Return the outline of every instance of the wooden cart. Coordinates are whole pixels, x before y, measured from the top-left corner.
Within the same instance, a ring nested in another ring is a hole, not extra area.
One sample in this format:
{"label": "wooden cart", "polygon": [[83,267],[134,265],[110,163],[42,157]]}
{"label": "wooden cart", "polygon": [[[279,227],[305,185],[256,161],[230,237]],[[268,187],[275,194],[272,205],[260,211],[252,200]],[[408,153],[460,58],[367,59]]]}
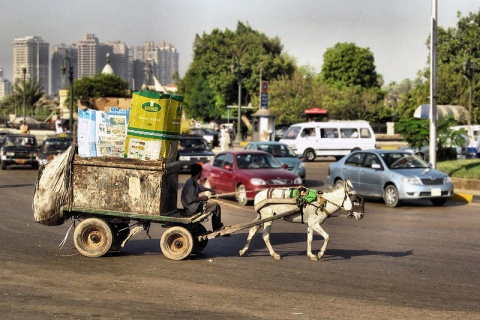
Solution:
{"label": "wooden cart", "polygon": [[164,163],[160,161],[147,161],[128,159],[102,157],[94,158],[83,158],[75,156],[72,165],[71,185],[68,204],[62,207],[60,214],[62,219],[73,219],[75,224],[74,243],[78,251],[86,257],[101,257],[110,250],[116,250],[123,246],[130,237],[140,230],[149,231],[151,223],[159,223],[168,229],[163,232],[160,241],[160,247],[163,254],[171,260],[181,260],[200,252],[206,247],[209,239],[228,234],[273,220],[282,218],[297,212],[298,210],[282,213],[266,219],[226,227],[220,231],[210,232],[201,224],[211,216],[212,212],[202,212],[186,218],[177,207],[178,175],[180,168],[178,163]]}

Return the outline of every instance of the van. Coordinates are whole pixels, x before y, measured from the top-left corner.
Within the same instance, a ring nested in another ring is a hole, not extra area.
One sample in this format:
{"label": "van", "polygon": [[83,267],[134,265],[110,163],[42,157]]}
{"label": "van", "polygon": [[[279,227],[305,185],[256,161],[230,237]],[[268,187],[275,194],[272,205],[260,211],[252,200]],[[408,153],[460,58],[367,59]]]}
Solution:
{"label": "van", "polygon": [[296,153],[299,157],[303,157],[304,161],[314,161],[317,156],[334,156],[337,160],[352,151],[362,149],[374,149],[376,142],[375,135],[368,121],[358,120],[356,121],[339,121],[317,122],[310,122],[295,124],[289,127],[284,133],[280,141],[290,146]]}

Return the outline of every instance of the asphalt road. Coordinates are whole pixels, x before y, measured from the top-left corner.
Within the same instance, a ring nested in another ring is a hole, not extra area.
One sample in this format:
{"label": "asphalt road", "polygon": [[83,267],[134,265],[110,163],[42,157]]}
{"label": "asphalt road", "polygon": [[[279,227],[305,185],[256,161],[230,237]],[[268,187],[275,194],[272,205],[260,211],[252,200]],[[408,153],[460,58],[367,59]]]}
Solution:
{"label": "asphalt road", "polygon": [[[306,255],[306,229],[305,225],[274,221],[271,238],[274,248],[284,257],[279,262],[270,257],[259,233],[254,239],[247,255],[240,258],[238,254],[246,238],[246,230],[233,234],[230,238],[213,238],[202,253],[183,261],[172,261],[165,258],[159,249],[159,239],[164,229],[159,225],[151,225],[150,238],[143,232],[137,233],[121,252],[110,253],[100,258],[87,258],[79,254],[73,244],[71,231],[64,247],[59,246],[72,223],[68,221],[62,226],[48,227],[34,223],[31,206],[36,172],[26,168],[15,168],[0,172],[0,311],[4,319],[235,319],[480,319],[480,284],[479,247],[480,205],[449,202],[443,207],[432,207],[429,202],[410,203],[394,209],[388,208],[380,201],[367,201],[365,218],[360,221],[345,219],[342,214],[326,221],[323,226],[332,238],[323,260],[313,262]],[[224,223],[229,224],[252,221],[254,215],[252,207],[238,207],[233,200],[222,200]],[[325,188],[327,160],[307,164],[307,187],[319,189]],[[321,237],[314,236],[314,248],[316,253],[323,242]],[[188,176],[181,174],[179,181],[181,186]]]}

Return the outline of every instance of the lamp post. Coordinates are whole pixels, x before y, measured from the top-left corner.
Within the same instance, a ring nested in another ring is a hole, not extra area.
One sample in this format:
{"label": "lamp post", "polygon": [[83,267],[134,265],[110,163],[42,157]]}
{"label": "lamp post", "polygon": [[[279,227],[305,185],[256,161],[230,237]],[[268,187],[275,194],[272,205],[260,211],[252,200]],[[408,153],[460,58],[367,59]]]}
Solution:
{"label": "lamp post", "polygon": [[474,74],[474,69],[472,65],[472,63],[470,59],[467,60],[467,61],[463,63],[463,72],[468,81],[469,88],[469,92],[468,111],[469,109],[468,125],[472,124],[471,123],[472,111],[472,82]]}
{"label": "lamp post", "polygon": [[23,78],[23,120],[25,124],[26,122],[26,103],[25,99],[26,81],[26,71],[27,71],[26,67],[24,67],[22,68]]}
{"label": "lamp post", "polygon": [[[236,63],[237,68],[237,72],[238,92],[238,102],[237,123],[237,129],[235,141],[240,143],[241,139],[241,133],[240,135],[241,129],[241,124],[240,126],[241,120],[241,90],[242,86],[241,81],[242,81],[241,76],[241,63],[239,59]],[[234,68],[234,65],[232,65],[232,72]]]}
{"label": "lamp post", "polygon": [[64,75],[65,77],[67,67],[66,69],[65,61],[68,61],[69,70],[69,74],[70,92],[69,111],[70,109],[69,116],[69,130],[72,134],[73,132],[73,78],[74,70],[73,66],[69,57],[64,57],[63,62],[63,64],[61,68],[62,75]]}
{"label": "lamp post", "polygon": [[15,79],[14,88],[14,98],[15,114],[15,119],[17,116],[17,92],[16,94],[17,90],[17,87],[19,79],[17,78]]}

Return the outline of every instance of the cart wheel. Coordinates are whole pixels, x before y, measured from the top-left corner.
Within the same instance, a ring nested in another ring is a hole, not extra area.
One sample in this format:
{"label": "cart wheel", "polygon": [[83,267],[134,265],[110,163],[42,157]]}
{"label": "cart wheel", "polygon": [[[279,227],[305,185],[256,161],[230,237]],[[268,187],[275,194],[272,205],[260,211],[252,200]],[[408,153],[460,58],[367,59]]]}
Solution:
{"label": "cart wheel", "polygon": [[194,243],[193,238],[190,232],[186,229],[182,227],[176,226],[168,229],[163,233],[160,242],[160,247],[163,254],[168,258],[172,260],[182,260],[188,257],[191,253],[193,249]]}
{"label": "cart wheel", "polygon": [[191,230],[193,235],[193,241],[194,243],[193,248],[191,253],[194,254],[200,253],[203,249],[204,250],[208,243],[208,239],[206,239],[202,241],[198,241],[197,237],[199,236],[207,233],[207,229],[200,223],[199,223]]}
{"label": "cart wheel", "polygon": [[110,228],[111,228],[113,234],[113,238],[112,245],[110,249],[111,250],[116,251],[120,249],[123,242],[128,236],[130,232],[129,224],[125,223],[116,223],[114,224],[110,224]]}
{"label": "cart wheel", "polygon": [[95,218],[88,218],[79,223],[74,232],[74,244],[78,251],[83,255],[87,257],[99,257],[104,255],[111,247],[113,238],[112,231],[108,223],[101,219]]}

